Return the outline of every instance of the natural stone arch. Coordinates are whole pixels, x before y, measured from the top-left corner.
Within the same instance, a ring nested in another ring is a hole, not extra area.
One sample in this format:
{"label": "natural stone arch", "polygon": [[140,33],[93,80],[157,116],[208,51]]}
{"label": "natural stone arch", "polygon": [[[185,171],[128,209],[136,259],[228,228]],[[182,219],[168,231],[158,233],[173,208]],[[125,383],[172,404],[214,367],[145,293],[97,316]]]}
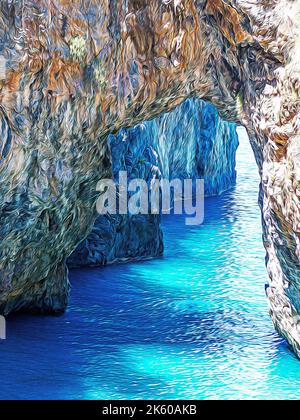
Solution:
{"label": "natural stone arch", "polygon": [[2,316],[0,316],[0,340],[5,340],[6,338],[6,321],[4,317]]}
{"label": "natural stone arch", "polygon": [[96,185],[100,178],[110,176],[110,163],[106,140],[107,134],[170,110],[189,96],[196,96],[214,103],[225,118],[243,124],[247,127],[263,181],[260,199],[263,212],[264,242],[267,250],[270,281],[268,292],[272,317],[276,327],[288,340],[300,357],[299,228],[300,224],[299,201],[300,170],[298,161],[299,139],[299,63],[298,54],[300,5],[291,0],[249,2],[245,0],[76,0],[71,2],[39,0],[7,1],[0,4],[0,37],[3,41],[0,48],[7,72],[0,77],[1,100],[0,227],[0,311],[5,314],[16,310],[61,311],[67,304],[68,284],[65,260],[88,233],[95,219]]}

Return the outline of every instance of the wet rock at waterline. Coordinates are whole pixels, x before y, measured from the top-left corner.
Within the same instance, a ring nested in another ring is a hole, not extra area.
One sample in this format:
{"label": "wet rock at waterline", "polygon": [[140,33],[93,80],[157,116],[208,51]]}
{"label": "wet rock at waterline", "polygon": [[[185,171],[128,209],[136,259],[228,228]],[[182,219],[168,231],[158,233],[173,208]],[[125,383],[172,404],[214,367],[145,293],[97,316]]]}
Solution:
{"label": "wet rock at waterline", "polygon": [[[112,154],[112,165],[115,179],[117,183],[120,171],[127,171],[129,180],[140,178],[146,180],[150,187],[152,178],[177,179],[205,179],[205,196],[217,195],[234,185],[236,179],[235,162],[236,150],[238,146],[238,140],[235,124],[223,122],[218,115],[216,108],[199,100],[192,100],[188,99],[171,113],[164,114],[153,120],[142,123],[128,130],[122,129],[117,136],[111,136],[109,141]],[[163,236],[160,227],[160,215],[140,215],[136,216],[120,215],[98,216],[92,232],[68,260],[69,267],[104,265],[111,262],[144,259],[161,256],[163,252]],[[151,197],[149,193],[149,202]]]}
{"label": "wet rock at waterline", "polygon": [[[163,252],[163,236],[160,226],[160,215],[150,215],[110,214],[98,216],[91,234],[79,246],[68,260],[69,267],[94,266],[104,265],[108,263],[129,261],[161,256]],[[113,179],[118,184],[120,171],[126,171],[127,182],[136,179],[146,180],[149,187],[149,203],[151,198],[150,188],[151,182],[154,178],[161,179],[159,168],[158,156],[152,146],[151,140],[154,131],[141,124],[130,130],[121,130],[117,136],[110,136],[109,141],[112,157]],[[134,194],[128,192],[128,199]]]}
{"label": "wet rock at waterline", "polygon": [[92,229],[96,216],[96,186],[99,180],[111,176],[111,161],[106,136],[173,109],[191,95],[215,104],[225,119],[244,124],[247,128],[262,178],[261,203],[263,217],[264,239],[270,283],[268,290],[271,316],[277,329],[288,341],[300,358],[300,274],[299,133],[299,98],[300,80],[299,59],[300,5],[298,1],[250,2],[243,0],[150,0],[107,1],[97,0],[55,1],[28,0],[25,8],[22,2],[2,1],[0,7],[1,102],[0,233],[0,311],[5,314],[18,310],[53,312],[66,308],[69,289],[65,261]]}

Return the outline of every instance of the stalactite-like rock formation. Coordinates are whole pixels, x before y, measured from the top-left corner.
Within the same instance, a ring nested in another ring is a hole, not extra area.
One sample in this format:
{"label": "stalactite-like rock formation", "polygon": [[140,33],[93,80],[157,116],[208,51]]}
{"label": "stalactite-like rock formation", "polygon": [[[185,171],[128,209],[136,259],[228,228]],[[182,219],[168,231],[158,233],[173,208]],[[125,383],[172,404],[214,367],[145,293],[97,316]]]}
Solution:
{"label": "stalactite-like rock formation", "polygon": [[190,95],[215,103],[223,117],[247,126],[262,177],[261,202],[263,215],[264,241],[268,257],[270,311],[276,328],[285,336],[300,357],[300,302],[299,265],[300,251],[299,228],[300,224],[299,187],[300,180],[299,159],[299,79],[300,4],[292,0],[265,1],[231,0],[77,0],[70,2],[59,0],[2,0],[0,6],[0,102],[1,133],[0,194],[0,311],[5,314],[17,310],[60,311],[67,305],[68,285],[65,260],[88,233],[95,220],[96,185],[99,179],[111,175],[111,166],[107,144],[108,134],[171,110]]}
{"label": "stalactite-like rock formation", "polygon": [[[128,173],[129,179],[145,179],[150,187],[153,177],[168,179],[205,179],[205,196],[218,195],[235,184],[236,179],[235,160],[238,141],[235,124],[223,122],[219,117],[216,109],[211,105],[199,100],[188,99],[171,113],[165,114],[151,121],[146,121],[128,130],[122,129],[117,136],[111,136],[109,142],[112,155],[112,165],[115,181],[118,182],[120,170]],[[104,265],[108,263],[145,259],[162,256],[163,250],[163,236],[160,227],[160,215],[108,215],[98,217],[92,232],[81,244],[68,261],[69,267]]]}

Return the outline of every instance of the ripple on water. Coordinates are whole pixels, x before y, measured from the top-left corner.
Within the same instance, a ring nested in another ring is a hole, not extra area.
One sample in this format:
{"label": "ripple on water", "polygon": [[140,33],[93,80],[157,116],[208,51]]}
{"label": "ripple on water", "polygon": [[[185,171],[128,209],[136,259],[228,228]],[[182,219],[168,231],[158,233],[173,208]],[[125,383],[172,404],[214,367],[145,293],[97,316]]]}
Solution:
{"label": "ripple on water", "polygon": [[245,135],[241,132],[241,147],[238,154],[238,183],[236,188],[219,197],[207,199],[205,223],[200,227],[185,227],[183,217],[164,218],[164,230],[167,247],[165,258],[141,263],[107,267],[103,269],[75,270],[70,274],[73,287],[70,307],[65,315],[56,318],[24,316],[12,317],[8,323],[8,340],[0,345],[0,398],[122,398],[221,399],[244,398],[283,399],[300,397],[300,365],[274,330],[269,317],[264,289],[267,280],[264,262],[265,253],[262,246],[260,216],[257,204],[258,178],[256,167]]}

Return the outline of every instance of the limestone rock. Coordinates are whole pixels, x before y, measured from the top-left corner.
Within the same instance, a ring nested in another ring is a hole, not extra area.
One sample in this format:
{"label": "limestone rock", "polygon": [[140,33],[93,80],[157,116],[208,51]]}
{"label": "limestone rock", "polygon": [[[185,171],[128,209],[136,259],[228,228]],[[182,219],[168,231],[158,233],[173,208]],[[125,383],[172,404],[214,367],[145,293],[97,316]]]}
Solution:
{"label": "limestone rock", "polygon": [[1,135],[0,192],[0,312],[5,314],[20,309],[47,311],[64,310],[67,299],[68,282],[65,267],[66,259],[89,233],[95,221],[96,186],[99,179],[111,176],[111,165],[107,136],[171,110],[191,95],[216,104],[223,118],[243,124],[247,127],[262,177],[260,200],[263,214],[264,242],[267,251],[270,286],[268,290],[271,316],[278,331],[283,334],[300,358],[300,328],[299,324],[300,296],[299,233],[300,220],[298,155],[300,116],[299,111],[300,67],[299,63],[300,3],[292,0],[264,1],[228,0],[76,0],[70,2],[62,0],[2,0],[0,6],[0,102]]}

